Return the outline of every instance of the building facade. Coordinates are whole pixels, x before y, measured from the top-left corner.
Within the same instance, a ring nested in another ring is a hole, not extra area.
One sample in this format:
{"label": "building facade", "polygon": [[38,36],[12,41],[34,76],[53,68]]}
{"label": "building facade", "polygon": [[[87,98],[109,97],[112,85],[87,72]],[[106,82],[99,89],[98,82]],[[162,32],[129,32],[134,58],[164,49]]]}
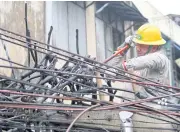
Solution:
{"label": "building facade", "polygon": [[[28,20],[28,24],[31,35],[31,37],[38,40],[43,42],[47,42],[48,33],[50,29],[50,26],[53,26],[52,36],[50,44],[59,48],[70,51],[77,54],[76,39],[76,32],[78,29],[78,40],[79,54],[85,56],[90,55],[93,57],[97,57],[97,61],[102,61],[106,58],[113,54],[114,50],[123,43],[125,37],[134,33],[134,29],[139,24],[146,21],[146,20],[137,9],[132,2],[92,2],[94,1],[87,2],[79,1],[75,2],[65,1],[59,2],[55,1],[39,2],[33,2],[27,2],[28,8],[27,12]],[[18,33],[24,35],[25,35],[25,23],[24,19],[25,15],[25,2],[8,2],[2,1],[0,4],[0,14],[1,12],[0,23],[1,27]],[[9,53],[10,58],[18,63],[27,64],[27,51],[22,48],[10,46],[8,47]],[[0,69],[1,73],[11,75],[11,70]],[[134,55],[133,49],[128,53],[127,57],[131,57]],[[1,56],[6,57],[3,47],[2,49]],[[17,57],[20,49],[23,57]]]}

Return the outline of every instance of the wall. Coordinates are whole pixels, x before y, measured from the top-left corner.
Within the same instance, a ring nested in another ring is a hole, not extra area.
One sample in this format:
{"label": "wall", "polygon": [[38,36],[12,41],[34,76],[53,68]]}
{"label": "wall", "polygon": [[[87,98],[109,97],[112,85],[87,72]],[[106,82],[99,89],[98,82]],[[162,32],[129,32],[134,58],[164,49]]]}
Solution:
{"label": "wall", "polygon": [[[46,5],[46,34],[48,33],[49,29],[49,28],[52,24],[53,28],[52,39],[51,44],[60,48],[71,51],[71,52],[76,53],[75,34],[75,29],[79,29],[79,42],[80,54],[84,56],[85,55],[90,54],[94,56],[97,56],[98,61],[102,61],[106,58],[112,55],[114,51],[121,43],[124,39],[123,30],[124,32],[124,21],[120,19],[122,18],[116,16],[113,12],[111,12],[107,9],[105,9],[100,13],[98,15],[94,16],[97,7],[94,4],[90,6],[85,10],[84,5],[83,7],[83,2],[79,2],[79,6],[73,2],[54,2],[48,1]],[[95,39],[93,33],[96,33],[96,37]],[[94,23],[96,27],[94,32]],[[115,30],[113,33],[113,29],[116,29],[116,33]],[[118,33],[117,35],[117,31],[121,34],[119,35]],[[91,2],[88,2],[88,4],[91,4]],[[95,17],[95,22],[94,20],[93,16],[94,17]],[[95,53],[93,52],[97,52],[97,54]],[[112,41],[115,40],[117,41]]]}
{"label": "wall", "polygon": [[[25,35],[25,23],[24,19],[25,13],[25,2],[12,1],[4,2],[6,1],[1,1],[0,4],[0,27],[6,29],[20,34]],[[29,28],[31,35],[31,37],[40,41],[44,42],[44,2],[38,2],[34,1],[32,2],[28,2],[28,20]],[[11,59],[11,60],[21,64],[23,64],[27,63],[27,50],[24,49],[24,48],[13,45],[11,45],[6,42],[4,42],[4,43],[7,47],[8,52]],[[0,57],[7,59],[6,56],[4,49],[2,47],[2,42],[0,39]],[[11,76],[11,70],[1,68],[0,70],[0,74]],[[4,64],[8,65],[10,64],[1,60],[0,59],[0,63],[4,65]]]}
{"label": "wall", "polygon": [[90,57],[96,57],[97,53],[96,42],[96,30],[95,26],[96,28],[95,21],[96,21],[95,17],[96,7],[93,1],[86,1],[86,8],[87,6],[86,11],[86,29],[87,45],[87,54],[90,55],[92,56]]}
{"label": "wall", "polygon": [[81,55],[86,55],[87,51],[86,40],[86,24],[85,11],[83,2],[75,2],[77,3],[72,2],[60,1],[62,2],[57,1],[56,3],[56,1],[50,2],[52,1],[47,1],[46,4],[46,34],[47,34],[51,25],[53,26],[52,39],[51,44],[54,46],[70,51],[74,53],[78,53],[76,51],[76,29],[80,30],[79,31],[79,50]]}
{"label": "wall", "polygon": [[[100,61],[102,61],[111,56],[116,48],[121,45],[121,42],[124,38],[123,32],[124,30],[124,21],[118,16],[113,12],[107,8],[106,7],[103,11],[97,14],[96,15],[96,29],[97,53],[97,59]],[[100,8],[97,4],[96,9],[97,7],[96,11],[97,10]]]}
{"label": "wall", "polygon": [[105,48],[106,45],[105,40],[105,25],[103,21],[97,18],[96,19],[96,43],[97,53],[97,57],[98,61],[99,61],[103,62],[101,61],[105,60],[105,51],[106,53]]}

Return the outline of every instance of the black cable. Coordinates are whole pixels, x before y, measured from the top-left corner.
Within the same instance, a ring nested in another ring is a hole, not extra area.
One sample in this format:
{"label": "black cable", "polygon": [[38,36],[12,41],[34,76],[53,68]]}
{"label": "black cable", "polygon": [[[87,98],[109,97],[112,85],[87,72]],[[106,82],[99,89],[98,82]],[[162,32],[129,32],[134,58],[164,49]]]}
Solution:
{"label": "black cable", "polygon": [[[42,71],[45,72],[51,72],[63,74],[65,75],[66,74],[78,76],[82,77],[95,78],[104,79],[116,81],[120,81],[120,79],[111,78],[101,77],[94,76],[81,74],[73,73],[58,71],[45,69],[33,68],[23,67],[25,68],[19,67],[14,67],[16,66],[10,67],[12,66],[6,66],[0,65],[0,67],[7,68],[21,69],[26,70],[32,70],[42,72]],[[169,86],[164,86],[163,84],[163,87],[167,87]],[[126,81],[125,79],[124,81]]]}
{"label": "black cable", "polygon": [[[13,63],[25,67],[27,66],[22,65],[14,62],[12,60],[11,63]],[[149,87],[150,89],[155,90],[158,92],[158,91],[160,92],[163,93],[162,91],[159,91],[160,90],[154,89]],[[3,59],[3,58],[0,58],[0,59],[7,61],[9,60]],[[175,93],[170,91],[171,93]],[[29,81],[30,79],[28,79]],[[176,98],[178,98],[177,96]],[[167,91],[166,91],[167,92]],[[165,93],[165,92],[164,92]],[[167,94],[167,93],[166,93]]]}
{"label": "black cable", "polygon": [[[155,127],[129,127],[129,128],[138,129],[151,129],[156,130],[173,131],[173,132],[179,130],[174,128],[169,128]],[[16,128],[31,129],[32,128],[38,130],[39,128],[43,128],[43,125],[42,127],[40,126],[35,126],[31,127],[27,126],[22,126],[13,125],[9,126],[4,126],[6,128]],[[62,128],[57,129],[59,128],[57,126],[55,127],[48,127],[48,126],[44,129],[49,130],[49,129],[58,130],[62,130]],[[122,128],[125,126],[119,125],[115,125],[103,124],[99,124],[100,125],[112,126],[117,127],[122,127]],[[98,125],[94,123],[88,123],[86,124],[96,125]],[[3,126],[2,124],[1,127],[3,127]],[[128,128],[128,126],[126,127]]]}
{"label": "black cable", "polygon": [[[12,66],[11,60],[7,49],[5,43],[4,45],[3,40],[0,41],[2,41],[2,45],[5,51],[6,55],[8,59],[7,61],[9,62],[10,66]],[[14,78],[16,78],[14,69],[12,69],[12,74]],[[1,39],[1,35],[0,37]]]}
{"label": "black cable", "polygon": [[[118,73],[102,67],[97,65],[95,65],[91,63],[83,61],[79,59],[77,59],[74,57],[69,56],[64,54],[61,54],[55,51],[52,52],[62,56],[72,59],[77,61],[86,63],[95,67],[98,68],[108,71],[113,72],[111,73],[116,73],[118,75],[125,76],[125,75]],[[35,49],[34,49],[30,47],[28,47],[24,45],[19,44],[9,40],[0,38],[1,39],[10,43],[7,44],[13,44],[18,45],[25,48],[31,49],[44,54],[49,55],[48,53]],[[38,46],[37,45],[38,48],[46,50],[51,52],[52,51],[45,48]],[[57,57],[58,58],[66,61],[68,61],[58,56]],[[134,80],[139,81],[139,80],[132,78],[130,79]],[[21,42],[22,42],[22,40],[18,40]],[[33,45],[32,43],[31,45]],[[93,61],[92,59],[91,61]],[[95,68],[94,70],[96,70]],[[130,78],[129,76],[128,78]]]}
{"label": "black cable", "polygon": [[[27,129],[31,130],[31,129],[35,130],[34,129],[37,131],[39,131],[39,129],[42,129],[46,131],[49,130],[54,130],[60,132],[64,132],[66,129],[66,127],[60,126],[62,127],[53,126],[55,127],[50,126],[52,127],[45,126],[47,127],[45,129],[44,126],[32,126],[34,127],[26,126],[22,127],[24,126],[7,126],[3,125],[5,126],[2,125],[2,128],[6,129],[7,128],[11,129],[14,128],[23,129]],[[91,129],[87,127],[82,128],[78,128],[76,127],[72,129],[75,129],[70,131],[73,132],[86,132],[84,131],[92,132],[104,132],[104,130],[102,131],[99,130],[101,129],[102,130],[101,126],[99,129],[95,128],[93,129],[92,127]]]}
{"label": "black cable", "polygon": [[47,49],[51,49],[49,47],[51,36],[53,30],[53,26],[50,26],[50,30],[49,30],[47,43],[48,45],[47,44]]}
{"label": "black cable", "polygon": [[79,31],[80,30],[76,29],[76,46],[77,54],[79,54]]}
{"label": "black cable", "polygon": [[88,108],[86,106],[72,105],[60,104],[56,103],[58,104],[54,104],[44,103],[45,104],[37,103],[32,103],[20,102],[16,102],[4,101],[0,101],[0,104],[12,104],[16,105],[14,104],[21,105],[31,105],[44,106],[51,106],[62,107],[66,107],[79,108]]}
{"label": "black cable", "polygon": [[77,98],[86,100],[91,101],[98,103],[102,102],[100,103],[105,104],[107,104],[105,102],[107,101],[99,101],[89,98],[85,97],[87,98],[83,97],[81,97],[70,94],[68,94],[62,91],[60,91],[49,89],[41,85],[35,84],[30,83],[25,81],[14,79],[4,76],[0,75],[0,78],[3,78],[13,81],[20,83],[26,84],[27,85],[36,87],[41,89],[48,90],[55,93],[59,93],[63,94],[67,96],[72,96]]}
{"label": "black cable", "polygon": [[[82,84],[83,83],[79,83],[65,78],[60,76],[56,76],[52,74],[46,73],[43,74],[47,74],[51,76],[53,77],[51,78],[55,77],[63,79],[67,81],[70,81],[79,85],[93,89],[94,89],[98,90],[99,91],[110,95],[110,94],[110,93],[105,92],[101,90],[99,90],[98,89],[97,87],[94,88],[90,86]],[[46,71],[45,69],[30,68],[24,68],[16,67],[12,67],[14,68],[21,69],[25,69],[23,70],[28,69],[32,70],[32,69],[36,71],[44,71],[45,70]],[[73,73],[63,73],[66,74],[76,75],[77,76],[78,75],[79,76],[79,74]],[[55,72],[59,72],[61,71],[57,71],[47,70],[48,71]],[[87,75],[80,75],[81,76],[82,76],[85,77],[83,76],[87,77]],[[3,66],[4,68],[9,66]],[[112,97],[114,95],[112,94],[111,94]],[[3,78],[1,75],[0,76],[1,77]],[[107,87],[110,88],[112,87]],[[1,68],[1,64],[0,66]],[[95,75],[94,77],[96,77]],[[45,81],[44,83],[46,83]],[[124,89],[123,91],[125,91]],[[123,99],[125,99],[124,97]],[[61,73],[62,75],[62,72]]]}
{"label": "black cable", "polygon": [[[128,72],[121,69],[116,68],[105,64],[101,63],[97,61],[92,60],[88,58],[81,56],[77,54],[72,53],[62,49],[55,47],[51,45],[49,46],[55,49],[57,49],[63,52],[73,55],[80,57],[94,63],[98,64],[102,66],[103,65],[109,68],[112,68],[118,70],[116,71],[120,71],[136,77],[146,80],[150,82],[152,82],[158,84],[160,84],[156,82],[146,78],[139,76],[136,75]],[[46,45],[47,45],[47,44],[40,42],[31,38],[27,37],[14,33],[10,31],[5,30],[1,28],[0,29],[0,30],[8,32],[16,35],[21,37],[28,38],[34,41],[40,43],[38,44]],[[8,36],[4,34],[0,34],[3,35],[9,38],[11,38],[13,37]],[[12,39],[14,39],[18,41],[22,42],[22,40],[19,40],[15,38]],[[66,57],[68,57],[70,56],[66,56],[62,54],[60,54]],[[38,48],[45,49],[41,47],[40,47]],[[23,46],[19,44],[20,46],[25,47]],[[11,41],[11,43],[15,43],[13,42]],[[4,40],[7,41],[9,40]],[[31,45],[33,45],[32,43]],[[30,46],[29,48],[31,48]],[[47,50],[46,48],[45,50]],[[54,53],[56,53],[55,51]],[[100,66],[99,68],[101,68]],[[105,70],[107,70],[106,68]]]}
{"label": "black cable", "polygon": [[[155,83],[158,84],[160,84],[149,79],[138,76],[131,73],[129,73],[123,70],[110,66],[107,65],[93,60],[91,60],[88,58],[75,54],[62,49],[55,47],[50,45],[51,47],[62,51],[63,52],[69,53],[69,54],[77,56],[88,60],[89,61],[95,62],[95,63],[106,66],[106,67],[113,68],[119,71],[121,71],[125,73],[128,73],[130,75],[135,76],[142,79]],[[20,35],[16,33],[14,33],[10,31],[8,31],[4,29],[0,28],[0,30],[10,33],[11,33],[18,36],[25,38],[28,38],[43,45],[48,45],[44,43],[43,43],[28,37]],[[11,37],[3,34],[2,34],[3,35],[9,37]],[[14,37],[13,39],[15,39]],[[21,41],[20,39],[19,41]],[[32,43],[31,45],[33,45]]]}
{"label": "black cable", "polygon": [[[104,68],[97,66],[95,66],[99,68],[104,69]],[[132,78],[130,78],[134,80],[139,81],[139,80]],[[25,47],[27,46],[23,46],[21,45],[19,46]],[[45,52],[38,51],[39,52],[43,53]],[[124,76],[126,75],[121,74],[120,75]],[[81,61],[81,60],[76,59],[76,60]],[[164,90],[163,88],[159,87],[160,88]],[[70,59],[74,59],[76,58],[72,58]],[[105,70],[110,71],[108,69]],[[15,43],[13,42],[12,42],[10,43]],[[29,47],[28,47],[26,48],[31,48]],[[120,74],[118,73],[117,73],[115,74]],[[92,65],[91,62],[90,64]],[[111,72],[113,73],[112,70]],[[41,46],[40,48],[42,48]],[[65,57],[67,57],[66,55]],[[166,87],[165,85],[164,87]],[[6,40],[5,39],[5,41],[6,41]],[[7,39],[7,41],[8,41],[8,40]],[[34,49],[33,48],[33,50],[34,50]],[[46,54],[47,53],[45,53],[45,54]],[[68,57],[69,57],[69,56],[68,55]],[[152,82],[152,81],[151,80],[151,82]]]}
{"label": "black cable", "polygon": [[[152,110],[151,108],[150,110]],[[157,112],[157,111],[156,110],[156,112]]]}
{"label": "black cable", "polygon": [[38,75],[31,77],[26,80],[27,81],[29,81],[37,78],[43,76],[41,75]]}
{"label": "black cable", "polygon": [[35,55],[34,59],[35,57],[35,62],[34,67],[37,67],[38,61],[38,57],[36,49],[36,43],[35,43],[34,47],[35,51],[34,49],[34,57]]}
{"label": "black cable", "polygon": [[[26,36],[30,38],[30,32],[28,28],[28,24],[27,20],[28,22],[27,17],[27,4],[25,1],[25,19],[24,17],[25,21],[26,32]],[[34,61],[35,61],[35,59],[33,53],[31,49],[28,49],[28,66],[30,66],[30,52],[32,56]],[[26,38],[27,44],[29,46],[32,46],[27,43],[29,43],[31,42],[31,39]]]}
{"label": "black cable", "polygon": [[5,59],[0,57],[1,60],[9,62],[23,67],[27,67],[26,66],[15,62],[10,60]]}
{"label": "black cable", "polygon": [[[116,96],[113,94],[107,93],[103,91],[100,92],[103,92],[109,95]],[[123,96],[122,99],[125,99]],[[78,84],[80,83],[74,82]],[[85,87],[89,87],[87,86],[85,85]],[[68,78],[67,80],[69,81]],[[52,76],[54,76],[53,74]],[[60,78],[62,78],[61,76]],[[80,85],[82,85],[81,83]],[[91,86],[90,88],[92,88]],[[77,74],[76,73],[76,75],[77,75]],[[63,79],[64,79],[64,78],[63,77]]]}
{"label": "black cable", "polygon": [[[158,89],[153,89],[154,88],[148,87],[149,88],[153,90],[156,90],[157,92],[160,92],[163,93],[162,91],[160,91]],[[179,97],[175,97],[175,98],[179,98]],[[107,79],[107,78],[104,78],[104,79]],[[31,79],[28,79],[28,80],[31,80]],[[130,91],[127,91],[127,92],[130,92]],[[174,93],[174,92],[171,92],[171,93]],[[126,91],[126,90],[123,90]],[[14,63],[14,62],[13,62]],[[18,63],[17,64],[18,64]],[[83,90],[82,91],[83,91]],[[167,92],[167,91],[166,91]],[[165,93],[165,92],[164,93]]]}
{"label": "black cable", "polygon": [[[25,74],[20,76],[21,81],[22,80],[34,73],[36,71],[30,71],[26,73]],[[44,66],[42,65],[44,61],[48,56],[49,55],[45,55],[38,66],[35,68],[41,67],[39,66]],[[15,84],[17,83],[14,82],[12,83],[8,86],[5,88],[9,88]],[[42,76],[40,79],[41,81]],[[27,66],[22,66],[25,67]]]}

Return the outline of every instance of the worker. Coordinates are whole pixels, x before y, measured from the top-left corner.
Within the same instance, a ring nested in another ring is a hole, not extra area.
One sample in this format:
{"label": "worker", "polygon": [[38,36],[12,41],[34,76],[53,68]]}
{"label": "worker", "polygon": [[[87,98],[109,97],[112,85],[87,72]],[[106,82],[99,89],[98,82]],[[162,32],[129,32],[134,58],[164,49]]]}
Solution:
{"label": "worker", "polygon": [[[129,36],[131,37],[126,38],[125,43],[131,43],[131,40],[135,43],[138,57],[130,59],[126,61],[122,61],[122,56],[119,55],[109,62],[108,65],[114,66],[118,68],[122,68],[127,71],[132,70],[130,71],[134,73],[137,75],[151,80],[160,83],[164,84],[168,84],[168,77],[169,61],[168,59],[164,54],[162,46],[167,42],[162,38],[162,36],[159,28],[151,24],[143,24],[138,30],[135,36],[136,37]],[[139,88],[135,91],[137,96],[140,98],[146,98],[148,97],[147,93],[143,87],[138,86]]]}

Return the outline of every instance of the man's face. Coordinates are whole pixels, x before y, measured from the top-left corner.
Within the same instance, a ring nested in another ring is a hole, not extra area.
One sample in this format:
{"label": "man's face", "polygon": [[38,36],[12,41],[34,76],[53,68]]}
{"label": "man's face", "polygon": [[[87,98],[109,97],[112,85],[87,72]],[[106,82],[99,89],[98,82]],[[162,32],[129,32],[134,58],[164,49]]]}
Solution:
{"label": "man's face", "polygon": [[[138,56],[142,56],[146,54],[147,53],[149,49],[149,45],[136,44],[136,47]],[[149,53],[153,53],[153,52],[157,51],[158,47],[159,46],[153,46],[149,52]]]}
{"label": "man's face", "polygon": [[142,56],[146,54],[149,48],[149,45],[136,44],[136,47],[138,56]]}

